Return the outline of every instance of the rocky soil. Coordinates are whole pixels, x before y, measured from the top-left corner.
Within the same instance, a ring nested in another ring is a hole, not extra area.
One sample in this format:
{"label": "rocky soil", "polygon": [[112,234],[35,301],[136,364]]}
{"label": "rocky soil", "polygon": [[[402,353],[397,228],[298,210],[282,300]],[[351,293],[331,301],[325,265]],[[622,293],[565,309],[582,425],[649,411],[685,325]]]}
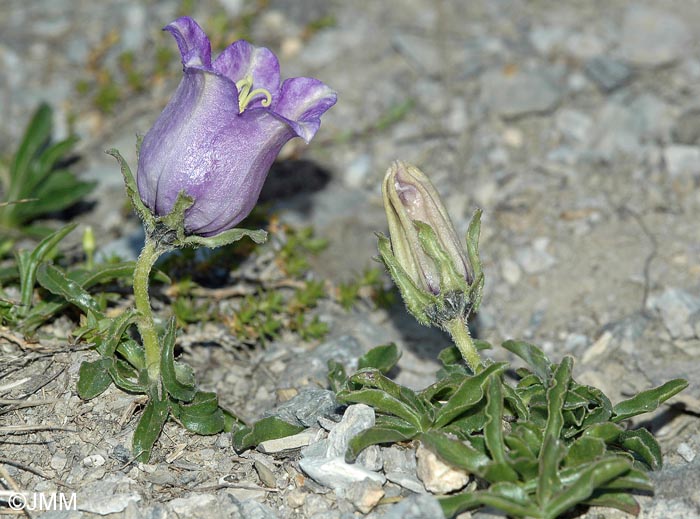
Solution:
{"label": "rocky soil", "polygon": [[[159,29],[180,14],[190,14],[212,35],[224,20],[228,38],[243,36],[278,53],[284,76],[315,75],[338,90],[339,103],[328,113],[313,144],[287,146],[263,194],[284,222],[313,225],[331,244],[314,262],[312,275],[337,282],[349,279],[371,264],[377,245],[373,232],[385,229],[379,182],[392,159],[413,162],[433,178],[459,230],[464,232],[474,208],[483,208],[481,251],[487,278],[483,307],[474,325],[479,337],[496,344],[507,338],[523,338],[542,346],[553,359],[574,355],[576,379],[600,387],[614,401],[672,378],[687,377],[691,386],[646,421],[662,445],[666,465],[654,474],[657,495],[640,497],[643,519],[700,517],[700,113],[700,3],[671,1],[593,2],[414,0],[395,1],[277,0],[161,1],[11,0],[2,5],[0,35],[0,153],[12,150],[38,101],[47,100],[56,110],[56,134],[79,133],[81,159],[73,170],[99,183],[87,207],[73,216],[82,224],[94,226],[101,251],[131,257],[138,253],[139,221],[127,212],[118,166],[101,151],[116,146],[134,166],[134,136],[149,129],[180,78],[174,41]],[[369,408],[355,407],[341,418],[324,386],[326,360],[335,358],[350,366],[370,347],[393,340],[404,350],[397,381],[418,388],[430,383],[438,366],[435,355],[449,341],[443,334],[416,326],[400,307],[377,309],[362,304],[347,312],[329,300],[316,310],[331,332],[323,341],[303,341],[290,333],[268,345],[239,350],[218,327],[193,324],[180,339],[183,354],[205,385],[246,420],[255,420],[280,403],[310,429],[304,436],[237,455],[227,434],[196,438],[169,423],[148,465],[133,463],[129,449],[139,399],[113,389],[89,402],[80,401],[74,390],[80,363],[94,354],[66,339],[74,324],[65,317],[42,332],[39,343],[23,344],[4,330],[0,342],[0,463],[19,487],[32,492],[72,491],[77,493],[78,511],[35,513],[41,518],[352,518],[439,518],[439,507],[416,473],[416,450],[399,446],[369,450],[360,461],[375,475],[361,484],[348,485],[329,469],[319,477],[302,461],[341,448],[351,433],[372,417]],[[144,84],[130,86],[120,55],[131,52]],[[592,510],[585,517],[625,517],[621,512]],[[460,517],[499,517],[487,510]],[[507,353],[497,348],[487,354],[501,360]],[[250,258],[249,269],[265,259]]]}

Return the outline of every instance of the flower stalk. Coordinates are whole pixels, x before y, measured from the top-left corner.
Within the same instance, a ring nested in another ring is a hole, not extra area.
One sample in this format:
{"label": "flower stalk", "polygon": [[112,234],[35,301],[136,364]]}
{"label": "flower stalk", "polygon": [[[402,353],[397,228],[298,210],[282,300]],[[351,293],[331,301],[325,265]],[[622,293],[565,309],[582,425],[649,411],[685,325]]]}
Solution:
{"label": "flower stalk", "polygon": [[445,330],[450,334],[462,357],[472,372],[476,374],[482,369],[481,359],[477,349],[471,337],[467,323],[462,318],[456,318],[444,324]]}
{"label": "flower stalk", "polygon": [[161,254],[153,239],[147,236],[144,247],[139,255],[134,272],[133,283],[135,306],[139,314],[137,322],[137,327],[142,340],[145,354],[146,367],[150,381],[157,381],[160,377],[160,346],[149,294],[149,284],[150,274],[155,263]]}

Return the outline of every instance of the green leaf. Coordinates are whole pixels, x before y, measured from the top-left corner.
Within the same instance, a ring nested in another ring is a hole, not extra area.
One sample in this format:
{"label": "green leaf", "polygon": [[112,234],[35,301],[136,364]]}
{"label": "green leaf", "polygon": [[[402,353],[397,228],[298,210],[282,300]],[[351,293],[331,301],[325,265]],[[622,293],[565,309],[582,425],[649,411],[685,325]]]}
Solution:
{"label": "green leaf", "polygon": [[450,438],[438,431],[429,431],[421,434],[420,439],[427,448],[445,462],[457,468],[462,469],[472,474],[480,475],[483,474],[483,470],[491,461],[488,456],[464,442]]}
{"label": "green leaf", "polygon": [[360,390],[342,390],[337,395],[338,401],[344,403],[363,403],[374,408],[376,412],[384,413],[397,416],[403,419],[411,424],[419,430],[424,430],[422,425],[423,419],[421,413],[410,405],[398,398],[392,396],[382,389],[362,389]]}
{"label": "green leaf", "polygon": [[116,350],[119,354],[123,356],[126,361],[139,371],[145,368],[145,352],[142,346],[132,339],[127,339],[120,342]]}
{"label": "green leaf", "polygon": [[126,362],[119,359],[115,359],[109,369],[109,373],[116,386],[124,391],[132,393],[141,394],[147,392],[147,378],[145,370],[138,370]]}
{"label": "green leaf", "polygon": [[592,463],[579,471],[577,480],[557,493],[546,505],[542,510],[544,519],[553,519],[578,504],[590,498],[594,490],[621,475],[630,469],[630,463],[626,460],[618,458],[600,460]]}
{"label": "green leaf", "polygon": [[633,496],[628,493],[622,492],[600,491],[595,491],[590,498],[581,503],[591,506],[597,506],[609,508],[614,508],[635,516],[639,516],[640,509],[639,505]]}
{"label": "green leaf", "polygon": [[111,320],[105,334],[97,344],[97,351],[106,357],[113,357],[117,348],[122,341],[122,336],[128,328],[137,318],[138,313],[131,307],[115,318]]}
{"label": "green leaf", "polygon": [[223,232],[217,235],[210,237],[205,237],[193,235],[185,237],[183,242],[183,246],[190,246],[195,247],[204,246],[210,248],[216,248],[233,243],[247,236],[254,242],[258,244],[264,243],[267,238],[267,233],[263,230],[252,230],[235,228]]}
{"label": "green leaf", "polygon": [[400,427],[374,426],[368,429],[362,431],[353,437],[348,444],[348,448],[345,454],[345,461],[349,463],[354,462],[358,455],[366,448],[372,445],[388,443],[395,443],[410,440],[418,433],[418,430],[407,422],[404,427]]}
{"label": "green leaf", "polygon": [[613,409],[614,415],[611,421],[618,422],[634,416],[655,410],[664,402],[684,389],[688,386],[688,382],[683,379],[674,379],[658,387],[639,393],[630,399],[618,403]]}
{"label": "green leaf", "polygon": [[47,177],[43,179],[31,196],[35,200],[15,206],[15,212],[19,220],[26,221],[50,212],[60,211],[73,205],[94,189],[96,182],[83,182],[78,180],[73,173],[67,170],[47,171]]}
{"label": "green leaf", "polygon": [[457,418],[479,402],[484,397],[484,386],[489,379],[495,378],[503,372],[507,368],[507,363],[495,363],[490,365],[475,375],[470,377],[465,377],[464,381],[445,404],[438,411],[433,424],[434,428],[440,428],[445,426]]}
{"label": "green leaf", "polygon": [[503,400],[501,380],[494,377],[490,379],[488,386],[486,413],[487,421],[484,428],[484,436],[488,450],[495,462],[503,464],[507,464],[507,460],[503,435]]}
{"label": "green leaf", "polygon": [[606,450],[605,442],[602,439],[589,436],[582,436],[575,441],[570,445],[567,453],[563,461],[564,465],[569,466],[575,466],[584,464],[597,459],[603,456]]}
{"label": "green leaf", "polygon": [[344,387],[347,377],[345,370],[342,364],[332,359],[328,361],[328,378],[330,389],[335,392],[339,392]]}
{"label": "green leaf", "polygon": [[145,463],[149,461],[152,448],[158,438],[167,419],[169,414],[169,402],[165,394],[159,396],[158,391],[153,388],[149,393],[149,400],[145,407],[134,432],[132,443],[135,456],[138,461]]}
{"label": "green leaf", "polygon": [[611,422],[600,423],[595,424],[587,428],[583,433],[583,437],[590,437],[599,438],[608,443],[616,441],[618,437],[623,430],[622,427]]}
{"label": "green leaf", "polygon": [[224,412],[218,405],[218,400],[215,393],[198,391],[193,398],[191,403],[175,403],[172,408],[173,413],[188,430],[197,434],[204,435],[210,435],[219,433],[224,429],[225,423]]}
{"label": "green leaf", "polygon": [[196,389],[193,383],[189,380],[183,381],[178,379],[175,367],[174,360],[175,332],[175,319],[171,318],[168,322],[165,332],[162,338],[160,367],[163,384],[166,390],[174,399],[186,402],[191,402],[196,393]]}
{"label": "green leaf", "polygon": [[239,452],[248,448],[259,444],[264,441],[281,438],[293,435],[299,433],[306,427],[289,423],[276,416],[272,416],[261,419],[250,427],[244,427],[235,432],[232,439],[234,449]]}
{"label": "green leaf", "polygon": [[378,370],[371,368],[363,368],[349,377],[348,382],[348,388],[353,390],[358,389],[376,389],[401,402],[407,405],[416,415],[429,421],[430,417],[428,415],[431,410],[422,399],[418,398],[415,392],[409,388],[398,384],[384,375]]}
{"label": "green leaf", "polygon": [[83,362],[79,369],[79,376],[77,384],[77,392],[79,397],[84,400],[88,400],[97,396],[106,390],[112,382],[108,369],[111,366],[112,360],[107,358],[101,358],[101,359],[89,362]]}
{"label": "green leaf", "polygon": [[396,364],[401,357],[401,353],[395,343],[391,343],[389,344],[375,347],[363,355],[358,360],[358,369],[367,368],[374,368],[385,374],[389,372]]}
{"label": "green leaf", "polygon": [[490,506],[502,510],[510,515],[520,517],[542,517],[532,501],[519,485],[511,482],[502,482],[492,485],[487,491],[467,492],[458,495],[438,498],[446,518],[453,517],[462,511],[474,508],[481,505]]}
{"label": "green leaf", "polygon": [[48,263],[42,263],[39,267],[36,274],[37,281],[46,289],[50,292],[63,298],[70,303],[78,307],[85,313],[91,312],[99,316],[103,315],[100,306],[95,299],[76,282],[67,278],[63,272],[54,266]]}
{"label": "green leaf", "polygon": [[35,112],[26,130],[18,150],[10,167],[10,172],[11,184],[15,185],[21,182],[20,178],[27,174],[28,167],[31,161],[41,148],[47,144],[50,139],[52,128],[52,110],[48,104],[42,103]]}
{"label": "green leaf", "polygon": [[66,226],[56,231],[43,239],[31,253],[24,251],[17,253],[17,259],[20,276],[20,280],[21,294],[20,298],[22,306],[28,309],[31,304],[33,292],[36,280],[36,272],[39,265],[60,241],[78,225],[74,223]]}
{"label": "green leaf", "polygon": [[662,456],[660,448],[657,442],[651,433],[646,428],[641,428],[635,430],[623,431],[617,439],[618,443],[633,454],[635,458],[640,459],[645,463],[654,471],[662,467]]}
{"label": "green leaf", "polygon": [[546,394],[548,415],[544,436],[546,441],[547,435],[559,440],[564,422],[562,412],[571,378],[571,372],[573,365],[573,358],[566,356],[561,362],[557,368]]}
{"label": "green leaf", "polygon": [[544,382],[548,382],[551,376],[551,362],[540,348],[524,341],[508,340],[503,343],[502,346],[524,360],[532,369],[537,376]]}

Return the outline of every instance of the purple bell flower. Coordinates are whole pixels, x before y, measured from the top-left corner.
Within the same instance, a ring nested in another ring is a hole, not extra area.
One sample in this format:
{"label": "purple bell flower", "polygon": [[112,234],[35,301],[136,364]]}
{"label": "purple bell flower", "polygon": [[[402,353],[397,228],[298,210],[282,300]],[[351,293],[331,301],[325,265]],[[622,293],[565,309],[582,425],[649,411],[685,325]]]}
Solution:
{"label": "purple bell flower", "polygon": [[228,46],[212,63],[210,41],[199,25],[190,17],[181,17],[165,27],[176,39],[182,58],[184,75],[175,93],[154,125],[144,137],[140,151],[137,178],[138,191],[145,205],[157,216],[164,216],[171,211],[181,190],[195,200],[185,214],[186,233],[211,237],[234,227],[250,213],[256,203],[269,169],[285,143],[295,137],[300,137],[308,143],[319,129],[321,116],[336,102],[336,93],[318,79],[302,77],[287,79],[280,85],[279,62],[270,49],[255,47],[242,39]]}

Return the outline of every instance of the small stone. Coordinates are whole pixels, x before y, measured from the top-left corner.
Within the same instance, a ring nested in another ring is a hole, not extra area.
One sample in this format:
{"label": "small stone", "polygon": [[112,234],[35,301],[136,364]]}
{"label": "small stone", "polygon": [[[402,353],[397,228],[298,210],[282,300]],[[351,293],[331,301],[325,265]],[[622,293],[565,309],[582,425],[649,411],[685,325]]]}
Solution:
{"label": "small stone", "polygon": [[82,460],[83,466],[90,468],[95,467],[99,467],[105,464],[106,460],[103,456],[99,454],[95,454],[87,457]]}
{"label": "small stone", "polygon": [[333,414],[338,405],[333,392],[325,389],[310,388],[304,390],[297,395],[276,407],[275,409],[265,414],[265,416],[276,416],[288,422],[309,427],[316,425],[319,417]]}
{"label": "small stone", "polygon": [[453,467],[444,462],[428,449],[421,443],[418,448],[416,453],[417,465],[417,475],[427,490],[436,494],[444,494],[461,489],[469,482],[470,476],[464,471]]}
{"label": "small stone", "polygon": [[382,519],[444,519],[444,514],[438,500],[433,496],[429,494],[418,494],[409,496],[389,509],[382,517]]}
{"label": "small stone", "polygon": [[615,59],[605,55],[601,55],[588,60],[585,66],[585,73],[603,92],[609,93],[623,86],[631,80],[632,76],[632,70],[624,63]]}
{"label": "small stone", "polygon": [[663,153],[664,161],[668,172],[673,178],[691,176],[700,174],[700,147],[685,145],[672,145],[665,148]]}
{"label": "small stone", "polygon": [[54,454],[50,460],[50,464],[51,468],[57,471],[62,471],[66,465],[67,461],[67,458],[64,452],[59,451]]}
{"label": "small stone", "polygon": [[688,463],[692,463],[696,456],[695,451],[687,443],[683,442],[677,446],[676,452]]}
{"label": "small stone", "polygon": [[299,488],[295,488],[289,492],[286,496],[286,501],[288,506],[292,508],[297,508],[302,507],[306,499],[307,494],[303,490]]}
{"label": "small stone", "polygon": [[523,71],[506,68],[504,69],[487,71],[481,78],[481,100],[489,109],[505,118],[515,118],[532,114],[542,114],[550,112],[560,103],[562,94],[560,86],[543,70]]}
{"label": "small stone", "polygon": [[505,281],[511,285],[516,285],[520,281],[522,272],[518,264],[514,261],[506,257],[501,264],[501,273]]}
{"label": "small stone", "polygon": [[628,8],[623,19],[620,52],[624,58],[635,65],[656,67],[670,64],[681,58],[691,46],[692,36],[683,20],[674,15],[659,9],[636,4]]}
{"label": "small stone", "polygon": [[334,458],[316,458],[306,457],[299,460],[299,465],[305,473],[317,482],[323,485],[336,490],[341,490],[366,479],[374,480],[383,485],[387,478],[380,474],[366,469],[358,464],[349,464],[345,462],[343,458],[338,457]]}
{"label": "small stone", "polygon": [[575,142],[586,142],[593,126],[593,120],[587,115],[576,110],[568,109],[563,109],[557,112],[555,119],[556,128],[568,139]]}
{"label": "small stone", "polygon": [[689,145],[700,145],[700,108],[695,108],[687,111],[680,115],[676,121],[672,133],[676,143]]}
{"label": "small stone", "polygon": [[309,429],[294,435],[282,438],[264,441],[258,445],[257,450],[265,454],[276,453],[300,448],[311,444],[316,438],[318,434],[318,429]]}
{"label": "small stone", "polygon": [[547,237],[540,237],[535,240],[532,246],[519,249],[516,253],[516,260],[523,270],[528,274],[537,274],[545,271],[552,267],[556,263],[556,259],[546,251],[549,241]]}
{"label": "small stone", "polygon": [[507,127],[503,132],[502,137],[505,144],[513,148],[520,148],[523,146],[524,140],[523,132],[519,129],[514,127]]}
{"label": "small stone", "polygon": [[371,168],[372,164],[371,156],[367,154],[362,154],[355,158],[348,166],[342,178],[349,187],[355,188],[359,188],[364,186]]}
{"label": "small stone", "polygon": [[357,458],[356,462],[368,469],[374,471],[380,471],[383,466],[383,460],[380,447],[376,445],[371,445],[360,452]]}
{"label": "small stone", "polygon": [[665,326],[673,339],[691,339],[695,338],[696,334],[694,327],[694,315],[700,313],[700,297],[691,294],[681,289],[675,288],[668,288],[661,294],[649,298],[648,305],[653,309],[658,311]]}
{"label": "small stone", "polygon": [[379,502],[385,494],[381,484],[375,481],[365,480],[349,487],[344,493],[346,499],[351,502],[358,511],[364,514],[369,513]]}
{"label": "small stone", "polygon": [[344,457],[350,440],[359,433],[375,425],[375,416],[374,409],[364,404],[354,404],[347,408],[340,423],[329,432],[328,441],[327,457]]}
{"label": "small stone", "polygon": [[254,466],[262,483],[269,488],[276,488],[276,477],[274,473],[273,468],[266,462],[260,459],[256,459],[254,462]]}

